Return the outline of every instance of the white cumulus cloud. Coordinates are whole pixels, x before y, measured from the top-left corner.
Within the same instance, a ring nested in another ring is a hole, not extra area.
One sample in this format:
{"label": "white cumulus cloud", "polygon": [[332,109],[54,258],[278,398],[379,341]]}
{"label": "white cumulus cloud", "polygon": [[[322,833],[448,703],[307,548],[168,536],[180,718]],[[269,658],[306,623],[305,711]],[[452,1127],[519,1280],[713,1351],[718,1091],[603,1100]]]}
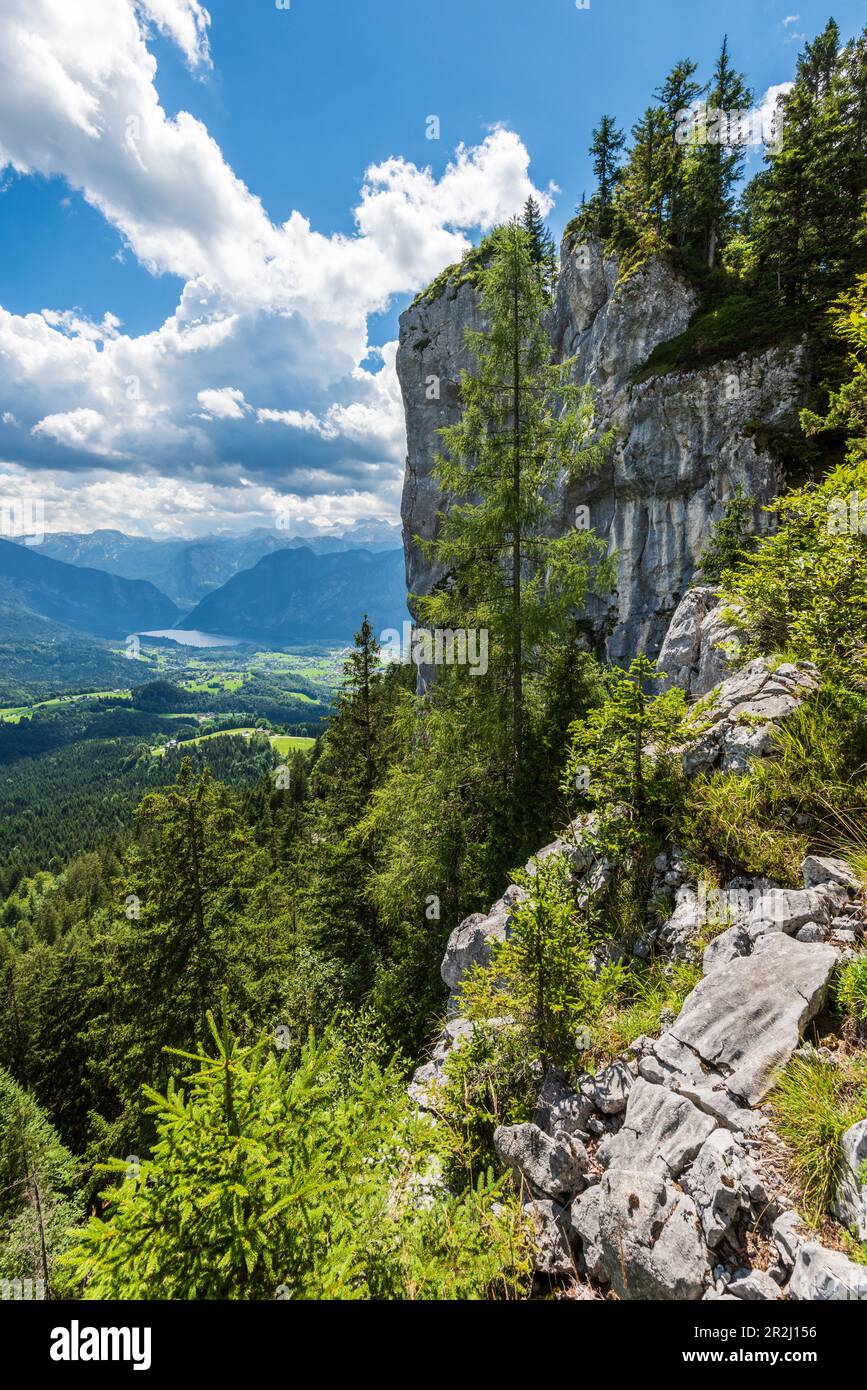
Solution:
{"label": "white cumulus cloud", "polygon": [[[439,176],[396,155],[364,171],[351,235],[322,235],[299,210],[279,225],[231,168],[207,128],[187,111],[169,117],[159,99],[156,61],[147,43],[153,28],[178,45],[193,72],[209,69],[208,10],[193,0],[101,0],[96,25],[91,0],[4,0],[0,21],[0,170],[61,177],[115,227],[127,251],[154,273],[173,273],[185,281],[176,309],[158,329],[133,337],[109,308],[97,324],[68,304],[16,316],[0,307],[0,456],[31,470],[98,466],[185,477],[191,486],[235,486],[239,476],[299,497],[341,495],[395,504],[405,445],[401,402],[394,371],[395,343],[386,344],[373,371],[367,321],[399,295],[414,292],[467,249],[471,237],[513,214],[532,193],[547,211],[552,194],[533,187],[527,150],[515,132],[495,127],[475,146],[461,145]],[[22,430],[3,429],[4,411],[21,422]]]}

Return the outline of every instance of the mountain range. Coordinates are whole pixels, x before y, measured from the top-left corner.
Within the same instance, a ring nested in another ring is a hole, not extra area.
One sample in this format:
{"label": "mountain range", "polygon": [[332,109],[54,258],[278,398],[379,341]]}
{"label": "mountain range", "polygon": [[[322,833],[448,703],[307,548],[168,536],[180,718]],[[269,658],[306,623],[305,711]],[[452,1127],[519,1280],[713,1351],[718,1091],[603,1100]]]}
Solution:
{"label": "mountain range", "polygon": [[174,626],[182,614],[178,606],[148,580],[123,578],[96,568],[69,565],[41,553],[41,548],[31,548],[0,539],[0,603],[15,609],[25,609],[73,629],[101,637],[121,639],[136,631]]}
{"label": "mountain range", "polygon": [[407,616],[403,551],[394,549],[376,554],[363,550],[318,555],[306,547],[278,550],[263,557],[254,567],[237,574],[213,594],[206,597],[184,620],[184,627],[281,644],[333,638],[345,642],[358,629],[365,611],[375,631],[398,626]]}
{"label": "mountain range", "polygon": [[[322,640],[349,641],[366,611],[375,627],[399,626],[407,615],[403,551],[399,549],[341,548],[354,543],[347,537],[283,539],[265,531],[242,538],[214,538],[206,542],[154,542],[103,530],[90,536],[48,536],[39,548],[0,540],[0,637],[20,644],[21,633],[40,618],[97,638],[122,639],[132,633],[197,628],[215,634],[280,644]],[[196,604],[178,604],[148,578],[123,576],[82,562],[87,557],[156,573],[157,560],[167,560],[175,576],[195,574],[200,585],[207,572],[209,592]],[[77,555],[75,564],[53,557],[48,549]],[[225,582],[217,583],[217,576],[228,572]]]}
{"label": "mountain range", "polygon": [[96,568],[129,579],[149,580],[182,609],[190,609],[240,571],[253,567],[262,557],[277,550],[307,548],[317,554],[336,553],[362,548],[373,552],[399,548],[401,544],[400,528],[382,520],[358,520],[339,534],[307,536],[259,527],[243,535],[214,535],[196,539],[156,539],[130,535],[117,530],[101,529],[88,534],[50,532],[39,547],[40,554],[71,565]]}

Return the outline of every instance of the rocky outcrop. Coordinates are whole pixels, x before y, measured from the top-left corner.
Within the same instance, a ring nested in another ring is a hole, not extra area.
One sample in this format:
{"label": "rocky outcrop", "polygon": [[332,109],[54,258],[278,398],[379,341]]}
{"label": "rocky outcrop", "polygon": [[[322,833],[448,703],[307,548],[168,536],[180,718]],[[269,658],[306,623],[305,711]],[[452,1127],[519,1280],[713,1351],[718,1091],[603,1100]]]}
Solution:
{"label": "rocky outcrop", "polygon": [[816,666],[806,661],[775,663],[763,657],[752,661],[726,680],[707,701],[694,708],[693,721],[704,729],[683,751],[683,767],[688,776],[700,771],[744,772],[752,759],[767,756],[775,751],[774,728],[795,713],[803,700],[819,689],[820,679]]}
{"label": "rocky outcrop", "polygon": [[688,590],[674,612],[657,660],[657,665],[669,678],[670,683],[681,688],[692,697],[702,697],[727,678],[738,664],[737,658],[741,643],[740,630],[736,621],[736,614],[721,601],[718,590],[708,586],[697,585]]}
{"label": "rocky outcrop", "polygon": [[[585,1296],[610,1287],[622,1299],[865,1299],[865,1269],[803,1233],[789,1208],[780,1173],[764,1152],[773,1139],[764,1099],[826,1000],[832,973],[851,947],[867,940],[859,882],[848,863],[811,854],[802,863],[803,888],[783,887],[765,878],[736,878],[713,890],[691,881],[682,851],[672,846],[655,863],[654,894],[669,893],[669,917],[647,924],[634,953],[703,963],[704,976],[656,1037],[636,1037],[627,1052],[600,1071],[570,1079],[552,1070],[543,1078],[533,1122],[499,1127],[493,1139],[501,1160],[512,1170],[535,1234],[537,1273],[578,1284]],[[540,862],[560,854],[578,895],[600,893],[607,879],[595,839],[596,820],[582,817],[528,863],[528,888],[510,887],[488,914],[475,914],[452,933],[442,966],[452,1013],[429,1062],[416,1071],[410,1092],[421,1107],[434,1112],[448,1054],[472,1035],[473,1025],[460,1017],[461,986],[469,968],[490,961],[495,943],[507,937],[514,912],[530,892]],[[817,673],[808,663],[774,664],[759,659],[728,678],[694,711],[695,737],[680,754],[704,767],[743,771],[751,758],[775,752],[773,733],[817,686]],[[847,1132],[835,1207],[840,1220],[862,1239],[867,1228],[867,1188],[860,1182],[867,1146],[867,1119]],[[776,1246],[777,1258],[767,1267],[756,1265],[747,1248],[747,1231]],[[601,942],[609,960],[623,945]]]}
{"label": "rocky outcrop", "polygon": [[[775,349],[703,367],[636,379],[654,348],[684,332],[696,308],[696,293],[659,259],[622,281],[614,261],[605,261],[597,244],[563,246],[559,285],[548,323],[555,358],[574,359],[574,379],[594,387],[598,431],[613,430],[617,439],[609,464],[594,479],[565,487],[556,500],[558,534],[573,526],[578,506],[587,506],[591,525],[618,557],[615,592],[590,602],[587,612],[605,638],[609,658],[626,662],[639,650],[657,656],[675,607],[689,587],[713,523],[737,486],[756,501],[756,529],[768,523],[760,505],[781,490],[781,470],[764,440],[795,429],[804,394],[805,357],[801,349]],[[426,594],[440,577],[416,540],[435,537],[442,500],[433,477],[434,459],[442,444],[437,430],[458,419],[460,373],[471,365],[464,343],[465,329],[480,327],[478,296],[470,280],[458,278],[436,297],[423,296],[402,315],[397,368],[406,408],[408,452],[402,506],[409,592]]]}
{"label": "rocky outcrop", "polygon": [[759,1102],[771,1087],[777,1070],[789,1059],[805,1029],[825,1001],[829,980],[838,957],[829,945],[798,943],[777,930],[759,938],[751,955],[737,958],[704,978],[688,998],[675,1024],[654,1043],[640,1063],[640,1075],[688,1094],[713,1113],[725,1118]]}
{"label": "rocky outcrop", "polygon": [[867,1241],[867,1181],[863,1181],[867,1168],[867,1117],[848,1129],[841,1140],[841,1171],[834,1203],[834,1211],[841,1222],[862,1242]]}

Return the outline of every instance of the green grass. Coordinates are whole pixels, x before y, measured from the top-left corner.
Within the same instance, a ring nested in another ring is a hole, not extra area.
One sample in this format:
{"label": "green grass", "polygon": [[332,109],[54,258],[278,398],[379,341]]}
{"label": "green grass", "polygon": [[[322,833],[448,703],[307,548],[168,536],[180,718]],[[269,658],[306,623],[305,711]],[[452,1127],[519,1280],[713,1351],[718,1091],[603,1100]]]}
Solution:
{"label": "green grass", "polygon": [[[283,735],[270,735],[270,743],[279,756],[284,756],[291,751],[308,751],[315,744],[315,739],[306,737]],[[181,748],[197,744],[213,739],[227,737],[250,737],[256,734],[258,730],[248,727],[243,728],[215,731],[180,741],[178,746]],[[153,756],[159,757],[165,754],[165,746],[152,749]]]}
{"label": "green grass", "polygon": [[271,737],[271,745],[281,757],[290,752],[300,751],[305,752],[314,746],[315,739],[307,737],[284,735],[275,735]]}
{"label": "green grass", "polygon": [[834,987],[834,999],[837,1007],[843,1015],[857,1026],[867,1023],[867,951],[844,964],[838,972]]}
{"label": "green grass", "polygon": [[789,1147],[792,1172],[799,1189],[803,1214],[811,1225],[818,1226],[826,1214],[840,1177],[842,1159],[841,1140],[846,1131],[867,1113],[867,1067],[863,1060],[842,1065],[816,1056],[797,1056],[792,1058],[781,1074],[769,1098],[777,1131]]}

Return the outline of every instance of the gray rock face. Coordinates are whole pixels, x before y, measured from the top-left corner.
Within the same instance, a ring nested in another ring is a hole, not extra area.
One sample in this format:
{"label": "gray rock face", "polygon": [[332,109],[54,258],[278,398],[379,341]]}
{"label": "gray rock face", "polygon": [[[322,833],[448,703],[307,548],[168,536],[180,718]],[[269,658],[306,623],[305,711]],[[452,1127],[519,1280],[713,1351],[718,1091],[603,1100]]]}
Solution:
{"label": "gray rock face", "polygon": [[592,1096],[584,1091],[573,1090],[562,1075],[552,1069],[546,1076],[538,1100],[533,1122],[548,1135],[555,1136],[560,1132],[579,1137],[587,1137],[586,1125],[595,1108]]}
{"label": "gray rock face", "polygon": [[525,1183],[534,1197],[549,1198],[561,1203],[569,1201],[583,1188],[588,1162],[587,1153],[581,1141],[561,1131],[552,1138],[533,1123],[498,1127],[494,1134],[494,1146],[499,1157],[511,1167],[520,1186]]}
{"label": "gray rock face", "polygon": [[462,1018],[455,1018],[450,1020],[443,1029],[431,1054],[429,1061],[416,1068],[408,1089],[409,1096],[420,1109],[427,1110],[435,1107],[437,1089],[443,1084],[444,1078],[443,1067],[450,1052],[461,1045],[472,1036],[474,1029],[472,1022]]}
{"label": "gray rock face", "polygon": [[830,923],[833,899],[824,888],[811,888],[800,890],[776,888],[763,893],[757,900],[746,922],[745,929],[751,940],[771,932],[780,932],[793,935],[803,926],[812,923],[826,926]]}
{"label": "gray rock face", "polygon": [[708,1247],[713,1250],[727,1236],[736,1220],[756,1203],[767,1200],[764,1187],[752,1168],[742,1147],[731,1132],[718,1128],[709,1135],[681,1184],[696,1203]]}
{"label": "gray rock face", "polygon": [[867,1160],[867,1117],[854,1125],[845,1133],[841,1142],[842,1160],[842,1175],[834,1201],[834,1212],[859,1240],[867,1242],[867,1185],[861,1181],[860,1174]]}
{"label": "gray rock face", "polygon": [[867,1301],[867,1266],[855,1264],[841,1252],[829,1249],[814,1241],[799,1244],[791,1279],[786,1290],[791,1299],[816,1301]]}
{"label": "gray rock face", "polygon": [[595,1108],[605,1115],[611,1116],[620,1114],[626,1109],[634,1078],[628,1067],[621,1061],[616,1061],[585,1083]]}
{"label": "gray rock face", "polygon": [[752,941],[742,925],[735,924],[713,939],[705,949],[703,956],[703,969],[705,976],[715,969],[729,964],[734,960],[749,954],[752,947]]}
{"label": "gray rock face", "polygon": [[482,328],[477,294],[469,283],[457,288],[450,288],[434,303],[420,301],[401,316],[400,343],[396,366],[404,400],[408,447],[402,502],[402,513],[408,589],[411,594],[428,594],[440,576],[417,543],[416,536],[425,541],[434,539],[438,531],[439,492],[433,476],[434,461],[442,446],[438,430],[458,420],[460,412],[459,386],[461,373],[473,365],[464,345],[465,330]]}
{"label": "gray rock face", "polygon": [[739,630],[735,622],[730,620],[715,588],[697,585],[688,590],[673,613],[657,662],[660,669],[668,675],[670,682],[696,698],[706,695],[731,674],[740,644]]}
{"label": "gray rock face", "polygon": [[657,1171],[669,1178],[678,1178],[688,1164],[695,1158],[705,1141],[716,1127],[715,1121],[692,1105],[690,1101],[672,1091],[639,1078],[630,1091],[623,1124],[618,1132],[602,1141],[597,1152],[598,1160],[608,1168],[626,1167],[641,1171]]}
{"label": "gray rock face", "polygon": [[710,1264],[700,1229],[697,1210],[691,1198],[659,1173],[618,1168],[605,1173],[600,1183],[577,1198],[571,1208],[572,1227],[582,1241],[585,1263],[591,1276],[608,1281],[621,1299],[699,1300],[710,1278]]}
{"label": "gray rock face", "polygon": [[566,1277],[575,1270],[575,1262],[571,1252],[569,1219],[566,1210],[550,1200],[533,1200],[524,1204],[524,1211],[532,1222],[535,1241],[534,1266],[537,1272],[556,1278]]}
{"label": "gray rock face", "polygon": [[822,1006],[838,955],[830,946],[801,944],[780,932],[760,937],[753,953],[705,976],[688,997],[676,1022],[640,1060],[639,1071],[649,1080],[679,1087],[684,1084],[726,1091],[738,1102],[754,1106],[770,1090],[776,1070],[791,1056],[806,1026]]}
{"label": "gray rock face", "polygon": [[[737,486],[756,499],[756,526],[760,530],[768,521],[760,505],[778,493],[781,480],[771,453],[759,444],[757,423],[770,430],[795,427],[804,396],[804,355],[800,349],[780,349],[635,383],[633,375],[657,345],[685,331],[696,307],[696,293],[659,259],[620,283],[615,263],[604,261],[598,245],[564,246],[561,276],[548,324],[556,359],[575,358],[574,379],[595,388],[597,428],[616,431],[617,441],[610,464],[595,478],[566,487],[557,501],[559,533],[573,526],[577,506],[588,506],[591,525],[618,557],[616,591],[590,604],[589,615],[606,636],[609,658],[627,662],[639,649],[657,655],[677,602],[686,592],[713,523]],[[458,419],[460,371],[470,366],[464,343],[465,329],[480,327],[477,295],[471,284],[453,285],[432,303],[423,299],[402,314],[397,369],[406,408],[408,453],[402,505],[409,591],[426,594],[439,577],[414,539],[435,536],[441,502],[432,473],[441,442],[437,429]]]}
{"label": "gray rock face", "polygon": [[736,1277],[727,1286],[727,1291],[734,1297],[750,1301],[772,1301],[780,1298],[780,1288],[769,1275],[760,1270],[752,1270]]}
{"label": "gray rock face", "polygon": [[489,964],[495,943],[506,939],[509,925],[514,907],[526,895],[522,889],[512,886],[505,896],[495,903],[488,914],[473,914],[462,922],[450,936],[441,968],[441,977],[452,992],[458,991],[465,976],[474,965],[483,966]]}
{"label": "gray rock face", "polygon": [[802,661],[775,665],[765,658],[756,658],[724,682],[708,705],[697,709],[694,718],[706,726],[683,751],[683,766],[687,775],[717,769],[726,772],[744,772],[752,758],[769,756],[774,750],[773,732],[776,725],[796,712],[804,698],[819,688],[819,673],[812,663]]}
{"label": "gray rock face", "polygon": [[846,861],[836,858],[809,855],[802,861],[801,870],[806,886],[810,888],[826,884],[838,885],[856,891],[860,890],[860,882],[851,867]]}

